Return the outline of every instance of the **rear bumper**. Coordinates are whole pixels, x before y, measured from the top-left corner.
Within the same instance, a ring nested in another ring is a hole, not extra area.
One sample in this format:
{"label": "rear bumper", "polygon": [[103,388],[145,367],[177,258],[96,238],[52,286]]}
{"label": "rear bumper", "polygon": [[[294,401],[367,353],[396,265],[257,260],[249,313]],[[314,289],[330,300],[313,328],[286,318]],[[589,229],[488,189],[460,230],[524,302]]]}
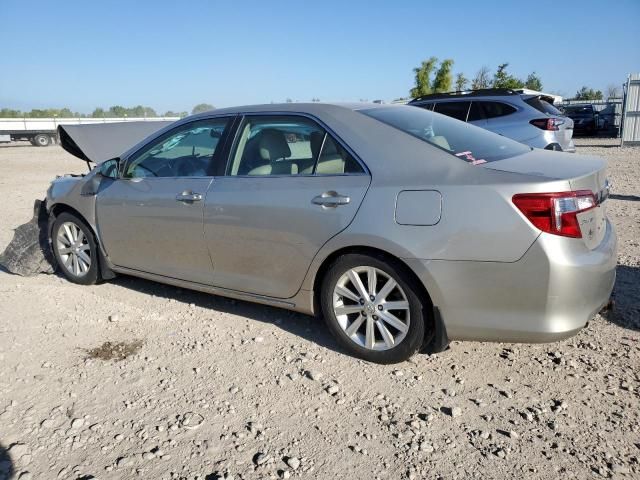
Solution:
{"label": "rear bumper", "polygon": [[572,239],[542,233],[520,261],[511,263],[407,260],[421,278],[439,310],[450,340],[465,340],[533,343],[557,341],[574,335],[609,301],[615,280],[617,238],[611,224],[607,221],[607,231],[601,245],[595,250],[588,250],[581,239]]}

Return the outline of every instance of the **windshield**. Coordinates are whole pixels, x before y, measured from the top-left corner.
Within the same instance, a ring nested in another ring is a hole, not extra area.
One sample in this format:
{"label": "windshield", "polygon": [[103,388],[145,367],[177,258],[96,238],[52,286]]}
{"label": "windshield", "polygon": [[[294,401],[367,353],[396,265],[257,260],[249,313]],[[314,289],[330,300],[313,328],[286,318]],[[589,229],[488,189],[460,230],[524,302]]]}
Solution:
{"label": "windshield", "polygon": [[359,112],[405,132],[449,153],[459,159],[475,165],[505,159],[528,152],[531,148],[502,136],[449,117],[420,108],[409,106],[394,106],[359,110]]}

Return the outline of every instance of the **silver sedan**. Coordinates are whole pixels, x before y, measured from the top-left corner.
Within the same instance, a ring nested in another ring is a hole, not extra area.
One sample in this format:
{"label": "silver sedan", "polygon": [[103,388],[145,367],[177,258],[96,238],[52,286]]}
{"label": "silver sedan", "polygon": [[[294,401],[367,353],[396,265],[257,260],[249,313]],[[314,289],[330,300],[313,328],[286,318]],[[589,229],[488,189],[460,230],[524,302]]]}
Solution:
{"label": "silver sedan", "polygon": [[154,133],[121,155],[102,162],[83,139],[63,138],[63,146],[84,160],[101,162],[85,176],[63,176],[52,183],[46,202],[51,215],[51,243],[61,271],[69,280],[84,285],[123,274],[322,316],[344,350],[372,362],[389,363],[405,360],[420,349],[439,351],[451,340],[542,342],[559,340],[577,333],[608,300],[615,280],[616,236],[605,214],[608,187],[605,162],[598,158],[533,149],[480,128],[416,107],[362,104],[342,105],[312,103],[256,106],[221,109],[183,119]]}

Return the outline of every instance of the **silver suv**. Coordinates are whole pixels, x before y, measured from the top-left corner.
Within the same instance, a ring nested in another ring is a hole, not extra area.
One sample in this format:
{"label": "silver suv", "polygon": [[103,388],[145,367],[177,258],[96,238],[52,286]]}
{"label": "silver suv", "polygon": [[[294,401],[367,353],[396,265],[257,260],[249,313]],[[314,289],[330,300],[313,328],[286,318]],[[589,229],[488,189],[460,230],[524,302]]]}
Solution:
{"label": "silver suv", "polygon": [[536,148],[572,152],[576,151],[572,140],[574,121],[564,115],[552,105],[553,98],[538,94],[524,94],[510,89],[483,89],[472,91],[426,95],[412,100],[409,104],[437,112],[478,126]]}

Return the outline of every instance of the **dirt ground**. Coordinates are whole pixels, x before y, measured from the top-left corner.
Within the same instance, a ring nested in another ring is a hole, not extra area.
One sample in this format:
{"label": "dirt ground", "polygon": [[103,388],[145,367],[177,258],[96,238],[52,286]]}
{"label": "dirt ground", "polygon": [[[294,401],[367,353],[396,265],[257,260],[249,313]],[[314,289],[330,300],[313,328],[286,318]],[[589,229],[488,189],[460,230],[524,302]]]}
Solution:
{"label": "dirt ground", "polygon": [[[640,149],[618,149],[608,140],[578,140],[578,152],[606,156],[614,192],[607,209],[619,235],[619,263],[615,314],[598,315],[578,336],[556,344],[527,345],[454,342],[450,350],[434,356],[419,355],[404,364],[389,366],[369,364],[341,353],[321,322],[299,314],[174,288],[123,276],[102,285],[82,288],[52,274],[26,278],[0,273],[0,478],[41,479],[153,479],[276,478],[361,479],[640,478]],[[57,174],[82,172],[86,165],[56,147],[38,148],[27,145],[0,148],[0,251],[10,242],[13,228],[31,218],[33,199],[42,198],[50,180]]]}

